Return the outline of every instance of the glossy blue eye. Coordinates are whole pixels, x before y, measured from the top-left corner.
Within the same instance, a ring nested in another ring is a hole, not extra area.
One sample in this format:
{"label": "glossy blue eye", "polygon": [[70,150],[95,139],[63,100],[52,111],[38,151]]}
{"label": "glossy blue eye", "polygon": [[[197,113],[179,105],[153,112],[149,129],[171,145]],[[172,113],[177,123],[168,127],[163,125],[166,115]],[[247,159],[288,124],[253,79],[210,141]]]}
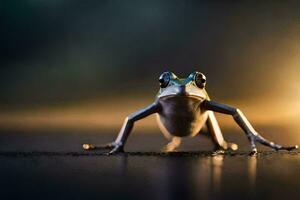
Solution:
{"label": "glossy blue eye", "polygon": [[165,72],[161,74],[159,78],[160,87],[163,88],[167,87],[170,81],[171,77],[171,76],[170,72]]}
{"label": "glossy blue eye", "polygon": [[194,81],[197,86],[197,87],[202,88],[204,88],[206,83],[206,79],[205,75],[199,72],[195,72]]}

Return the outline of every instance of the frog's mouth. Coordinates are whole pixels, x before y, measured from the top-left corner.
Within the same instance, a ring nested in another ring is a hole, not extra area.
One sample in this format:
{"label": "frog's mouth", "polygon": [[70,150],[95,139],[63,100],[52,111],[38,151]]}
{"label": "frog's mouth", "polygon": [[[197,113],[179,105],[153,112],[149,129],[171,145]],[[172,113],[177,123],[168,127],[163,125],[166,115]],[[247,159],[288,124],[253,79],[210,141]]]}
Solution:
{"label": "frog's mouth", "polygon": [[158,98],[189,98],[204,99],[206,98],[206,96],[204,92],[200,90],[195,90],[191,88],[188,88],[184,86],[179,86],[181,87],[174,87],[167,89],[169,90],[163,91],[160,95],[159,93]]}
{"label": "frog's mouth", "polygon": [[185,93],[187,94],[179,94],[175,93],[173,94],[163,95],[159,95],[158,98],[164,99],[179,98],[191,98],[201,100],[205,99],[205,96],[201,96],[197,94]]}

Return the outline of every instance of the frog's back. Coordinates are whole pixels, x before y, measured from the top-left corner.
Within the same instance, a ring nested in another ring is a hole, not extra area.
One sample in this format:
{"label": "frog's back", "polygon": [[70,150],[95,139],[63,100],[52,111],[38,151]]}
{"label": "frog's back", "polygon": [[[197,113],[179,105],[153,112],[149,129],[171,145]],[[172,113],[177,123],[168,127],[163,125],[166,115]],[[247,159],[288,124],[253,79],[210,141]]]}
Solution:
{"label": "frog's back", "polygon": [[166,137],[175,136],[181,137],[190,136],[195,136],[200,131],[204,124],[207,118],[207,112],[201,109],[201,104],[203,100],[193,97],[176,96],[174,97],[167,97],[158,99],[159,104],[161,104],[162,110],[158,114],[157,120],[160,128]]}

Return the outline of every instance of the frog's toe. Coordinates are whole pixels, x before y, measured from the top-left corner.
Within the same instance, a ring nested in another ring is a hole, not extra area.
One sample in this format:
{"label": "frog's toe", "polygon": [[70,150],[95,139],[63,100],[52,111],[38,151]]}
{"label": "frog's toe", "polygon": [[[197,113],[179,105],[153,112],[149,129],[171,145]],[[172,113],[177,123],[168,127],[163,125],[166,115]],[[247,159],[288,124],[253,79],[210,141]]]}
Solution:
{"label": "frog's toe", "polygon": [[115,143],[113,142],[111,143],[109,143],[101,145],[87,144],[83,144],[82,147],[84,150],[99,150],[108,149],[112,149],[115,145]]}
{"label": "frog's toe", "polygon": [[238,149],[238,145],[234,143],[227,143],[228,150],[229,149],[233,151],[239,150]]}
{"label": "frog's toe", "polygon": [[173,137],[171,141],[162,148],[161,151],[167,153],[167,152],[171,152],[176,151],[176,149],[180,146],[181,142],[181,138],[177,137]]}
{"label": "frog's toe", "polygon": [[224,155],[226,150],[222,149],[218,149],[214,151],[213,150],[212,156],[220,155]]}
{"label": "frog's toe", "polygon": [[89,150],[94,149],[94,146],[90,144],[83,144],[82,147],[84,150]]}
{"label": "frog's toe", "polygon": [[299,146],[297,145],[293,146],[291,146],[283,147],[279,148],[278,150],[284,150],[291,151],[299,148]]}
{"label": "frog's toe", "polygon": [[256,156],[258,153],[257,149],[255,148],[253,148],[249,154],[251,156]]}
{"label": "frog's toe", "polygon": [[170,147],[166,145],[166,147],[165,145],[162,149],[161,147],[161,152],[165,153],[174,152],[176,151],[176,148]]}
{"label": "frog's toe", "polygon": [[110,155],[114,155],[120,153],[124,153],[124,151],[123,146],[115,146],[112,150],[107,153],[104,154],[109,156]]}

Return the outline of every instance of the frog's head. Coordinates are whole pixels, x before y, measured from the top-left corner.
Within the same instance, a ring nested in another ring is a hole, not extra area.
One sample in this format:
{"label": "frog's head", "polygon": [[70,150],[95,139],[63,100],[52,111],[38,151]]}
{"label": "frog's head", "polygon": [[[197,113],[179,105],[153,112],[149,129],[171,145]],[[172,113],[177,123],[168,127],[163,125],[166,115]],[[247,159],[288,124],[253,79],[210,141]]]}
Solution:
{"label": "frog's head", "polygon": [[206,79],[205,75],[197,71],[192,73],[186,78],[181,79],[177,77],[174,73],[170,72],[165,72],[161,74],[159,78],[160,88],[157,98],[172,97],[182,96],[185,97],[191,97],[203,99],[206,98],[206,94],[205,89]]}

